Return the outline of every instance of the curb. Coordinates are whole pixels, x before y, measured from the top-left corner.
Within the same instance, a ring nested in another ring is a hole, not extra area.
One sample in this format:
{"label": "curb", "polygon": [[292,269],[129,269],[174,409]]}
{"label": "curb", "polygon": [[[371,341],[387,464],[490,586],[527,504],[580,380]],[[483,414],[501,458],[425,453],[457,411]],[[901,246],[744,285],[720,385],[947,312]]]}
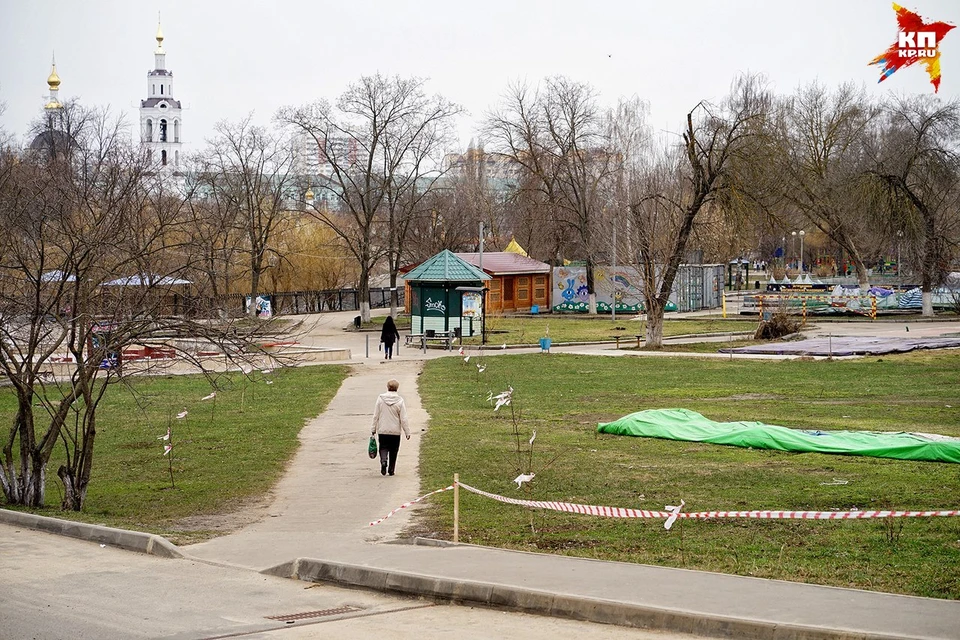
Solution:
{"label": "curb", "polygon": [[852,630],[784,624],[758,619],[731,618],[688,610],[667,609],[575,595],[555,593],[495,583],[463,580],[380,569],[373,567],[305,558],[299,558],[262,571],[263,574],[312,582],[325,582],[338,585],[484,605],[496,608],[604,624],[716,637],[733,637],[757,640],[893,640],[902,636],[860,632]]}
{"label": "curb", "polygon": [[76,538],[155,556],[169,558],[180,558],[184,557],[178,548],[165,538],[152,534],[64,520],[4,509],[0,509],[0,523],[18,526]]}

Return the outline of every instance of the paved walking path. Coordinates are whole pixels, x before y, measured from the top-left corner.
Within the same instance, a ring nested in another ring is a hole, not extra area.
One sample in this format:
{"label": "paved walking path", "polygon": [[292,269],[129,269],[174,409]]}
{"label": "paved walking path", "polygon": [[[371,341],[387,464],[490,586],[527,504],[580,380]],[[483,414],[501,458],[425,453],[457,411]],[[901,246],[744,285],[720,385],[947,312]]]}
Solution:
{"label": "paved walking path", "polygon": [[[352,376],[346,379],[324,413],[310,421],[299,434],[301,445],[283,477],[274,490],[274,500],[266,518],[235,533],[184,548],[192,556],[262,569],[296,557],[311,557],[328,549],[333,539],[346,543],[371,542],[395,538],[406,521],[402,516],[371,529],[369,522],[419,494],[419,479],[417,475],[419,440],[428,420],[416,390],[416,379],[422,366],[421,362],[392,360],[384,363],[354,365]],[[399,391],[405,398],[412,435],[411,441],[402,440],[395,477],[379,474],[379,461],[370,459],[366,451],[373,409],[377,396],[386,390],[386,381],[395,377],[400,383]]]}
{"label": "paved walking path", "polygon": [[[275,491],[268,517],[233,534],[181,549],[192,557],[305,579],[320,579],[358,586],[467,600],[549,614],[719,636],[767,638],[958,638],[960,603],[719,574],[501,550],[467,545],[438,547],[390,543],[410,521],[410,511],[403,511],[375,528],[368,523],[421,493],[416,471],[420,437],[429,422],[417,392],[417,378],[424,359],[449,355],[440,351],[402,350],[394,360],[383,362],[375,351],[368,360],[355,352],[353,370],[325,412],[310,422],[300,434],[302,445]],[[396,477],[384,477],[365,451],[373,405],[390,377],[397,378],[408,408],[414,438],[402,443]],[[321,345],[328,340],[344,341],[341,320],[326,318],[308,339]],[[568,349],[578,353],[612,353],[606,345]],[[350,334],[355,350],[363,334]]]}

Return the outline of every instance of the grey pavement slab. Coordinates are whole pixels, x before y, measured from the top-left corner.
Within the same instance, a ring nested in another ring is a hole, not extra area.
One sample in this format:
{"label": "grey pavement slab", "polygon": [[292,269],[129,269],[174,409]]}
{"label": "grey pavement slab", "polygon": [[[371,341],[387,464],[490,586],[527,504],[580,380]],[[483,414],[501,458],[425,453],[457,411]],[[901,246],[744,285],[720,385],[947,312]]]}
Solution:
{"label": "grey pavement slab", "polygon": [[[443,601],[295,581],[186,559],[169,559],[125,552],[111,547],[0,523],[0,637],[4,640],[33,640],[159,638],[183,640],[220,638],[343,639],[365,638],[419,640],[461,638],[498,640],[505,637],[532,637],[556,640],[609,640],[628,638],[639,640],[668,640],[658,633],[465,606],[450,606]],[[679,640],[688,636],[672,635],[668,638]]]}
{"label": "grey pavement slab", "polygon": [[272,569],[272,573],[376,589],[477,601],[491,605],[588,620],[720,637],[783,638],[957,638],[960,630],[960,602],[947,601],[704,572],[521,552],[464,545],[437,548],[408,545],[356,545],[331,549],[323,558],[309,558]]}

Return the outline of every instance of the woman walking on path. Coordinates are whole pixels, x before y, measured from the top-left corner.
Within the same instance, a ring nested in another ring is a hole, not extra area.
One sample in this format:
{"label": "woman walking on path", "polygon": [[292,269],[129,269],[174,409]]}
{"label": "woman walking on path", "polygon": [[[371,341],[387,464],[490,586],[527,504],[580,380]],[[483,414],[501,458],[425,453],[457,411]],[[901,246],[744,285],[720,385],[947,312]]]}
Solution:
{"label": "woman walking on path", "polygon": [[396,379],[392,379],[387,382],[388,391],[379,395],[375,407],[371,434],[379,436],[379,450],[382,475],[394,475],[400,440],[401,428],[408,441],[410,436],[405,404],[403,399],[397,392],[400,384]]}
{"label": "woman walking on path", "polygon": [[396,326],[392,317],[388,315],[385,320],[382,327],[380,339],[384,346],[385,359],[392,359],[392,353],[394,342],[399,340],[400,336]]}

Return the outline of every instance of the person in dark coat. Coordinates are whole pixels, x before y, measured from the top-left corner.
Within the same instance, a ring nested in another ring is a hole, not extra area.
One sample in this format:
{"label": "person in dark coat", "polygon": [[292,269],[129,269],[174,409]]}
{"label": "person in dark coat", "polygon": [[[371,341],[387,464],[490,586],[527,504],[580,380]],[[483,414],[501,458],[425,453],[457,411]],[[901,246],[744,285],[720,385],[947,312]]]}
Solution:
{"label": "person in dark coat", "polygon": [[400,336],[392,316],[387,316],[382,327],[380,339],[384,346],[384,351],[385,359],[392,359],[393,346],[395,341],[399,340]]}

